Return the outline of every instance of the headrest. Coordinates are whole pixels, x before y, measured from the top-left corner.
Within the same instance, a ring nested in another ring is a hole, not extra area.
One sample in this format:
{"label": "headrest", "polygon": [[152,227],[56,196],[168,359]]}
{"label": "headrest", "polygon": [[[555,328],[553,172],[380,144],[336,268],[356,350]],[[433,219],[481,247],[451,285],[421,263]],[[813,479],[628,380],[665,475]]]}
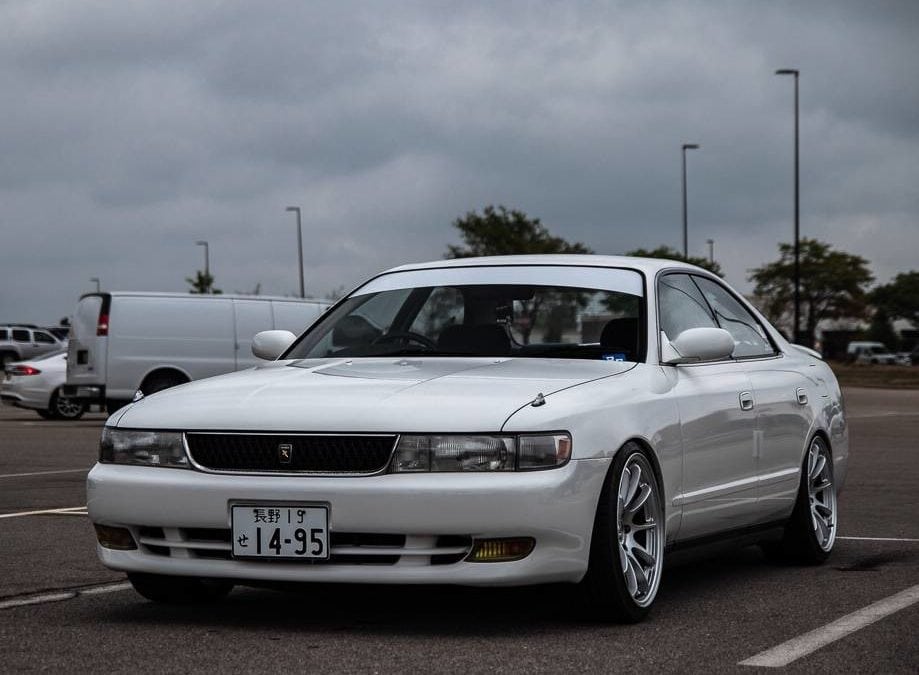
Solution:
{"label": "headrest", "polygon": [[437,342],[438,349],[447,352],[494,356],[507,355],[510,351],[510,340],[504,327],[497,324],[467,325],[449,325],[442,330]]}

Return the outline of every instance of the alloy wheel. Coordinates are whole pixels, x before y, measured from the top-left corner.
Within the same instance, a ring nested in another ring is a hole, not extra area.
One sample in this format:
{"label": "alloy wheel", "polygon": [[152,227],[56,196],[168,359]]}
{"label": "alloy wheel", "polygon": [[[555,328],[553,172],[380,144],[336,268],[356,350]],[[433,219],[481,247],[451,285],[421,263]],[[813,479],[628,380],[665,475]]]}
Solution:
{"label": "alloy wheel", "polygon": [[831,457],[822,441],[815,439],[811,444],[808,454],[807,467],[808,475],[807,480],[809,504],[812,523],[817,544],[824,551],[829,551],[832,547],[836,538],[837,509],[835,488],[833,484],[832,466]]}
{"label": "alloy wheel", "polygon": [[83,411],[83,406],[80,402],[73,399],[58,396],[55,401],[54,408],[57,415],[65,419],[69,419],[80,416]]}
{"label": "alloy wheel", "polygon": [[636,604],[642,607],[650,605],[654,598],[659,585],[663,554],[663,526],[659,492],[653,471],[648,461],[642,454],[636,453],[629,457],[620,477],[618,491],[617,530],[619,559],[627,590]]}

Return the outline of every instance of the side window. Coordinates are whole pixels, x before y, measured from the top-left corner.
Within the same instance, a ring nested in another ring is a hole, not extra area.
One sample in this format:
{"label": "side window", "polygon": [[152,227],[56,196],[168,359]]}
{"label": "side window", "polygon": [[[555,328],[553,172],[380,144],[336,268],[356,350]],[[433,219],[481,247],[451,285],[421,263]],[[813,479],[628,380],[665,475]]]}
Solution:
{"label": "side window", "polygon": [[708,305],[699,290],[687,274],[669,274],[661,278],[658,289],[659,300],[660,326],[669,339],[673,340],[686,329],[700,327],[717,327],[717,323],[712,315]]}
{"label": "side window", "polygon": [[55,340],[50,334],[37,331],[33,332],[35,342],[39,343],[48,344],[55,344]]}
{"label": "side window", "polygon": [[12,329],[12,337],[14,341],[26,343],[30,342],[30,335],[28,330],[20,329]]}
{"label": "side window", "polygon": [[733,357],[750,357],[772,355],[774,350],[763,328],[756,318],[727,291],[714,281],[701,277],[693,278],[715,313],[719,326],[732,334],[736,344]]}
{"label": "side window", "polygon": [[436,339],[444,328],[451,325],[462,324],[464,319],[464,301],[462,293],[457,288],[447,287],[438,287],[432,291],[410,327],[410,331],[423,335],[432,339]]}
{"label": "side window", "polygon": [[0,340],[8,340],[8,333],[7,329],[0,329]]}

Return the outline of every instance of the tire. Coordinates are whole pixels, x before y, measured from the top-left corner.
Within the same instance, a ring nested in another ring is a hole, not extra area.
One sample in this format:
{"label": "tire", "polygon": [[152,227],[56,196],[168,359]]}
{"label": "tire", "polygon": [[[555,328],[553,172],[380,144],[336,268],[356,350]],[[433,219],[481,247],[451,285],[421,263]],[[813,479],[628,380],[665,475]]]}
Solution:
{"label": "tire", "polygon": [[115,399],[106,399],[105,405],[106,409],[106,412],[110,415],[114,413],[118,410],[130,404],[132,402],[129,400]]}
{"label": "tire", "polygon": [[234,586],[232,582],[224,580],[174,576],[140,573],[128,573],[128,578],[135,591],[145,598],[154,602],[179,605],[202,604],[220,601],[227,596]]}
{"label": "tire", "polygon": [[659,481],[648,453],[636,443],[630,442],[623,446],[617,454],[608,472],[600,498],[594,523],[588,571],[581,584],[589,610],[598,620],[634,623],[642,620],[648,615],[660,585],[665,544],[662,493]]}
{"label": "tire", "polygon": [[10,352],[0,352],[0,370],[5,369],[6,364],[20,360],[17,354]]}
{"label": "tire", "polygon": [[829,556],[835,543],[837,528],[837,503],[836,490],[833,480],[832,456],[826,441],[818,435],[811,441],[803,463],[798,494],[793,512],[785,528],[785,534],[780,546],[781,555],[787,560],[808,565],[822,564]]}
{"label": "tire", "polygon": [[52,394],[50,399],[47,419],[64,420],[76,420],[83,416],[86,409],[85,403],[72,399],[65,398],[60,395],[60,388]]}
{"label": "tire", "polygon": [[145,396],[182,384],[187,383],[186,379],[178,377],[174,375],[155,375],[142,383],[140,389]]}

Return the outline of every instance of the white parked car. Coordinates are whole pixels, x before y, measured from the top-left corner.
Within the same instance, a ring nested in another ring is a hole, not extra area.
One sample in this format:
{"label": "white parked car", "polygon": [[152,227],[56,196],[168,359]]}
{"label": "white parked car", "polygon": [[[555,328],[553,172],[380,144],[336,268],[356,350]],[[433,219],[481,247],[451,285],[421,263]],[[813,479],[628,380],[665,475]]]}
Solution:
{"label": "white parked car", "polygon": [[858,341],[853,341],[848,344],[847,349],[847,354],[850,360],[860,364],[877,364],[896,365],[899,360],[898,355],[892,353],[882,342]]}
{"label": "white parked car", "polygon": [[599,256],[514,256],[432,262],[388,270],[358,287],[299,337],[275,330],[256,335],[252,351],[273,363],[149,395],[113,415],[104,427],[99,462],[88,476],[88,506],[105,566],[126,571],[137,592],[155,601],[182,602],[219,598],[236,583],[275,581],[490,585],[578,583],[595,609],[608,618],[633,621],[645,616],[658,593],[665,556],[670,549],[721,539],[767,543],[775,552],[812,564],[828,558],[837,534],[837,493],[844,483],[849,447],[843,402],[833,372],[814,352],[791,345],[735,291],[703,269],[671,261]]}
{"label": "white parked car", "polygon": [[64,397],[61,391],[66,375],[66,352],[61,351],[43,356],[33,360],[7,364],[5,368],[5,378],[0,385],[0,399],[4,404],[27,409],[33,409],[44,419],[71,420],[79,419],[87,408],[82,402]]}

